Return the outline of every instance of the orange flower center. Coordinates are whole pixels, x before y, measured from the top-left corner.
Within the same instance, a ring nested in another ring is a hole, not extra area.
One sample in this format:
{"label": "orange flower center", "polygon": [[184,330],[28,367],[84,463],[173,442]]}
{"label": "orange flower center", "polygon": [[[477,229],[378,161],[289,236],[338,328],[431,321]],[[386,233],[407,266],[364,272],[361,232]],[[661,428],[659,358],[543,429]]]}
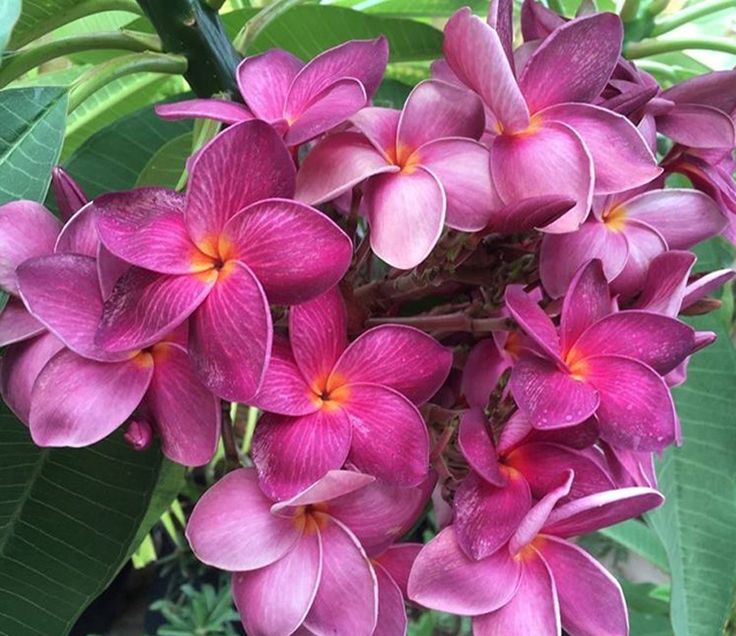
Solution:
{"label": "orange flower center", "polygon": [[327,513],[327,504],[323,503],[318,503],[298,507],[295,512],[292,521],[297,529],[307,534],[313,534],[325,527],[329,521]]}
{"label": "orange flower center", "polygon": [[342,407],[349,397],[350,391],[343,378],[334,374],[329,375],[317,378],[311,383],[310,388],[309,398],[317,408],[328,411],[334,411]]}

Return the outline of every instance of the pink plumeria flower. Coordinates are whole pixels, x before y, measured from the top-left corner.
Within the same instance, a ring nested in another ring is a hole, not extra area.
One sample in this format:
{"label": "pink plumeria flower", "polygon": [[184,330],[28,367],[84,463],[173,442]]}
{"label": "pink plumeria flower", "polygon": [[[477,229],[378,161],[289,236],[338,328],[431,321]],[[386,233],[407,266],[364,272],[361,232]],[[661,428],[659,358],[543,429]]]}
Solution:
{"label": "pink plumeria flower", "polygon": [[156,106],[156,113],[167,119],[201,117],[213,119],[229,124],[254,119],[266,121],[282,134],[287,145],[296,146],[316,137],[340,124],[369,103],[379,85],[388,60],[388,45],[384,36],[371,40],[354,40],[325,51],[306,64],[286,51],[275,49],[244,59],[237,68],[237,82],[245,105],[216,99],[196,99]]}
{"label": "pink plumeria flower", "polygon": [[557,505],[570,491],[574,476],[571,470],[564,482],[535,505],[522,520],[508,544],[481,560],[472,560],[460,549],[455,526],[446,528],[424,547],[416,559],[408,583],[409,598],[424,606],[434,609],[473,617],[473,633],[477,636],[532,634],[536,636],[560,636],[562,628],[572,636],[603,634],[622,636],[628,635],[628,619],[625,601],[619,584],[608,571],[567,538],[600,529],[639,515],[663,503],[663,496],[651,488],[626,488],[602,492]]}
{"label": "pink plumeria flower", "polygon": [[595,415],[601,437],[613,445],[636,450],[660,450],[678,437],[678,424],[670,392],[662,377],[683,361],[696,347],[694,332],[689,326],[672,318],[651,312],[632,309],[611,314],[611,299],[600,261],[595,260],[581,268],[573,280],[563,302],[559,332],[545,312],[517,286],[509,286],[506,291],[506,306],[519,325],[534,342],[536,346],[514,364],[509,384],[514,400],[536,429],[550,429],[571,426]]}
{"label": "pink plumeria flower", "polygon": [[622,116],[589,103],[599,95],[610,78],[621,52],[622,26],[617,15],[604,13],[578,18],[556,28],[531,54],[519,70],[519,80],[515,76],[509,29],[498,31],[464,8],[452,16],[445,29],[444,53],[448,64],[459,80],[479,94],[494,118],[490,126],[497,132],[490,145],[490,167],[494,188],[502,203],[507,204],[533,197],[566,196],[576,203],[571,210],[544,229],[553,232],[574,231],[587,216],[594,194],[606,194],[636,187],[649,182],[661,172],[645,140],[633,124]]}
{"label": "pink plumeria flower", "polygon": [[569,469],[575,470],[576,478],[565,500],[570,500],[615,488],[615,484],[605,467],[605,459],[602,453],[594,448],[579,450],[550,441],[536,440],[527,436],[519,444],[502,435],[497,450],[490,436],[487,420],[482,410],[476,408],[467,412],[461,417],[458,435],[458,443],[472,470],[458,487],[453,502],[455,512],[454,525],[458,543],[466,555],[476,560],[482,559],[492,554],[509,541],[532,506],[533,499],[540,499],[554,489]]}
{"label": "pink plumeria flower", "polygon": [[362,471],[393,483],[410,486],[425,480],[428,469],[428,431],[416,406],[428,400],[442,385],[451,370],[452,354],[428,335],[411,327],[388,325],[370,329],[351,344],[347,344],[345,307],[339,292],[334,289],[315,300],[292,308],[289,317],[289,340],[276,339],[265,380],[253,403],[267,412],[257,426],[253,441],[253,458],[266,493],[277,499],[290,497],[331,470],[340,468],[348,461]]}
{"label": "pink plumeria flower", "polygon": [[481,101],[469,91],[436,80],[429,80],[416,85],[401,111],[385,108],[366,108],[349,119],[360,132],[343,132],[327,137],[310,152],[297,175],[297,198],[311,204],[329,201],[367,179],[365,186],[365,208],[371,228],[371,247],[378,256],[393,266],[407,270],[424,260],[438,240],[445,222],[451,228],[470,231],[482,229],[490,218],[491,192],[487,150],[477,141],[483,130],[484,115]]}
{"label": "pink plumeria flower", "polygon": [[240,469],[230,473],[208,490],[196,505],[187,526],[187,537],[197,557],[204,563],[233,573],[233,595],[246,631],[252,635],[287,636],[301,628],[301,633],[400,636],[406,632],[406,618],[402,594],[409,568],[418,550],[414,545],[388,547],[402,534],[408,530],[427,502],[431,484],[416,488],[398,488],[381,484],[368,475],[349,471],[330,471],[317,482],[285,501],[275,502],[262,493],[254,469]]}
{"label": "pink plumeria flower", "polygon": [[65,222],[70,220],[74,214],[88,202],[88,198],[78,183],[60,166],[53,166],[51,176],[51,188],[55,198],[61,219]]}
{"label": "pink plumeria flower", "polygon": [[295,169],[285,145],[271,127],[257,120],[231,126],[200,151],[192,163],[186,196],[163,188],[148,188],[102,196],[93,202],[101,240],[113,254],[134,265],[118,282],[104,308],[96,341],[110,353],[148,347],[189,318],[189,351],[201,379],[218,397],[247,403],[260,386],[272,347],[272,325],[269,303],[290,304],[308,301],[336,284],[347,270],[353,252],[350,240],[332,221],[315,209],[288,199],[293,194]]}
{"label": "pink plumeria flower", "polygon": [[649,190],[630,196],[625,193],[600,199],[594,209],[595,214],[575,232],[544,236],[540,252],[540,277],[547,293],[555,298],[563,295],[574,275],[584,263],[595,257],[601,260],[606,277],[611,283],[612,292],[632,297],[642,289],[651,261],[658,255],[668,250],[686,250],[703,241],[721,233],[727,224],[726,218],[712,199],[703,193],[686,189]]}

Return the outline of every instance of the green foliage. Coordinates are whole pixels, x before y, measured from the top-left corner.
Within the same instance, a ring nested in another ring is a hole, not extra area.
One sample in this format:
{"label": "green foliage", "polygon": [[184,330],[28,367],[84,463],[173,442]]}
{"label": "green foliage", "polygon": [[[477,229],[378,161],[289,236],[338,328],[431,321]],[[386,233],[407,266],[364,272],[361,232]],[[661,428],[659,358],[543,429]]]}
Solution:
{"label": "green foliage", "polygon": [[0,54],[2,54],[10,38],[13,29],[20,15],[21,8],[21,4],[20,0],[4,0],[0,7]]}
{"label": "green foliage", "polygon": [[217,590],[211,585],[207,584],[198,589],[189,584],[182,585],[180,598],[176,601],[165,599],[156,602],[150,607],[163,615],[167,622],[157,630],[157,636],[191,636],[195,634],[205,636],[234,636],[238,634],[233,625],[239,622],[239,616],[233,606],[228,579],[223,576],[222,583]]}
{"label": "green foliage", "polygon": [[49,187],[51,167],[57,162],[62,145],[67,99],[64,89],[49,87],[11,89],[0,92],[0,165],[0,204],[19,199],[43,200]]}
{"label": "green foliage", "polygon": [[141,172],[136,183],[136,187],[155,185],[176,188],[185,169],[187,159],[191,153],[193,140],[191,133],[186,133],[172,139],[159,148],[157,152],[152,156]]}
{"label": "green foliage", "polygon": [[487,0],[413,0],[409,1],[403,0],[337,0],[333,5],[352,8],[370,14],[422,17],[443,17],[448,16],[464,6],[470,6],[474,12],[481,14],[487,13],[488,5]]}
{"label": "green foliage", "polygon": [[630,520],[600,531],[599,532],[605,537],[612,540],[636,554],[644,558],[664,571],[668,569],[667,556],[659,539],[649,526],[639,520]]}
{"label": "green foliage", "polygon": [[108,584],[126,561],[140,531],[151,526],[174,496],[181,482],[184,470],[164,460],[157,446],[144,453],[132,451],[117,434],[87,449],[42,449],[35,446],[27,430],[4,406],[0,404],[0,633],[16,636],[63,636],[69,632],[79,614]]}

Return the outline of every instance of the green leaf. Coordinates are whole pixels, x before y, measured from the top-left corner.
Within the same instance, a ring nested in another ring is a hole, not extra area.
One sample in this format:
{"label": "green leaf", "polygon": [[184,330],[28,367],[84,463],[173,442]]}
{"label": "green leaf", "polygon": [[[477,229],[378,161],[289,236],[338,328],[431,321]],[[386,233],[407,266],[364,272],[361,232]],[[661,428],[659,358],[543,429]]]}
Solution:
{"label": "green leaf", "polygon": [[715,344],[696,354],[690,362],[687,383],[674,391],[678,412],[683,425],[684,443],[681,448],[668,449],[658,467],[659,486],[666,497],[666,504],[647,517],[662,541],[667,554],[672,578],[671,618],[675,636],[713,636],[722,633],[736,588],[736,542],[733,537],[736,526],[736,437],[734,433],[734,414],[736,410],[736,352],[717,314],[710,314],[691,321],[697,329],[714,331],[720,337]]}
{"label": "green leaf", "polygon": [[124,443],[119,434],[85,449],[39,449],[31,440],[27,429],[0,404],[0,633],[15,636],[65,636],[83,610],[110,582],[128,558],[142,523],[154,516],[151,504],[156,500],[156,487],[165,464],[159,449],[155,447],[145,452],[135,452]]}
{"label": "green leaf", "polygon": [[20,0],[4,0],[0,5],[0,54],[2,54],[10,38],[11,33],[20,15],[21,9],[21,4]]}
{"label": "green leaf", "polygon": [[152,156],[138,177],[136,187],[156,185],[175,189],[186,166],[186,160],[192,152],[192,133],[185,133],[167,142]]}
{"label": "green leaf", "polygon": [[470,6],[474,12],[482,14],[486,13],[488,9],[488,0],[412,0],[408,2],[404,0],[337,0],[328,4],[335,6],[348,7],[371,14],[424,17],[446,17],[465,6]]}
{"label": "green leaf", "polygon": [[62,142],[67,100],[66,90],[55,87],[11,89],[0,91],[0,158],[0,204],[20,198],[43,201],[49,185],[51,168],[58,160]]}
{"label": "green leaf", "polygon": [[192,130],[192,121],[167,122],[156,116],[152,107],[148,106],[109,125],[91,137],[65,162],[64,166],[83,188],[89,197],[94,197],[105,192],[124,190],[134,187],[141,173],[153,155],[167,142]]}
{"label": "green leaf", "polygon": [[667,556],[658,537],[649,526],[638,520],[633,519],[599,531],[603,535],[616,542],[642,557],[666,572],[668,567]]}
{"label": "green leaf", "polygon": [[407,98],[413,87],[397,80],[388,78],[382,81],[374,97],[373,102],[375,106],[387,107],[401,110]]}

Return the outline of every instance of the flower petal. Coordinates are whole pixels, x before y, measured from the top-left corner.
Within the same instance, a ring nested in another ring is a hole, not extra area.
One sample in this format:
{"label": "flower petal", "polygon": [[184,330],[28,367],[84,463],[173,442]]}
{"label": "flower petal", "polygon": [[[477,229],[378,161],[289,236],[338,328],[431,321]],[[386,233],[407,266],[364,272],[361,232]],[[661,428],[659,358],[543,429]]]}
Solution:
{"label": "flower petal", "polygon": [[371,143],[378,152],[388,160],[392,156],[396,156],[397,133],[401,111],[392,108],[378,107],[365,107],[351,117],[350,121]]}
{"label": "flower petal", "polygon": [[171,274],[184,274],[212,268],[212,261],[197,249],[189,236],[183,217],[184,195],[164,188],[142,188],[128,192],[107,194],[96,199],[90,206],[97,218],[97,226],[101,239],[108,250],[118,257],[134,265],[157,272]]}
{"label": "flower petal", "polygon": [[82,358],[70,350],[65,349],[53,356],[40,372],[33,387],[29,419],[29,425],[34,442],[40,446],[60,446],[81,447],[91,445],[107,436],[125,421],[139,404],[150,383],[153,371],[152,359],[149,354],[143,353],[129,360],[107,363]]}
{"label": "flower petal", "polygon": [[99,237],[96,225],[96,216],[94,205],[87,204],[72,216],[58,235],[54,248],[54,252],[71,253],[96,257],[100,243]]}
{"label": "flower petal", "polygon": [[402,636],[406,634],[407,618],[404,601],[401,590],[388,573],[380,564],[373,564],[378,586],[378,613],[376,626],[374,634],[381,634],[387,636]]}
{"label": "flower petal", "polygon": [[254,118],[253,114],[244,105],[220,99],[192,99],[177,102],[155,105],[156,114],[160,117],[167,120],[175,120],[195,118],[203,118],[212,119],[227,124],[234,124]]}
{"label": "flower petal", "polygon": [[705,148],[732,149],[736,142],[736,133],[733,120],[728,114],[719,109],[704,105],[696,104],[678,104],[676,107],[656,119],[657,130],[677,143],[693,148]]}
{"label": "flower petal", "polygon": [[282,510],[289,514],[289,510],[315,504],[330,502],[347,495],[351,495],[367,487],[376,481],[374,477],[352,470],[329,470],[325,475],[299,492],[291,498],[274,503],[270,510],[277,514],[284,514]]}
{"label": "flower petal", "polygon": [[550,105],[566,102],[590,102],[600,94],[611,76],[621,53],[623,29],[620,17],[610,13],[601,13],[575,19],[556,28],[535,51],[522,71],[519,82],[523,94],[533,114]]}
{"label": "flower petal", "polygon": [[351,424],[346,414],[340,408],[333,411],[321,410],[305,416],[293,417],[265,414],[256,426],[252,448],[252,457],[257,469],[262,488],[272,499],[288,499],[323,477],[328,471],[341,468],[347,458],[351,441]]}
{"label": "flower petal", "polygon": [[525,293],[521,285],[509,285],[506,289],[504,298],[507,309],[526,334],[539,346],[541,350],[554,360],[560,360],[560,343],[556,328],[549,317],[529,295]]}
{"label": "flower petal", "polygon": [[502,200],[508,203],[535,196],[558,195],[569,197],[576,202],[574,208],[543,229],[550,232],[561,233],[575,231],[587,217],[591,202],[595,175],[592,159],[581,138],[572,128],[558,122],[546,121],[523,135],[501,135],[495,138],[492,145],[490,163],[493,182]]}
{"label": "flower petal", "polygon": [[635,219],[626,220],[624,232],[629,249],[625,266],[612,282],[611,287],[613,293],[626,297],[634,296],[641,290],[646,278],[646,273],[653,259],[667,249],[667,244],[661,234],[651,226]]}
{"label": "flower petal", "polygon": [[585,373],[587,381],[595,387],[600,397],[600,405],[596,412],[601,437],[613,445],[634,450],[648,451],[661,450],[676,439],[677,421],[671,395],[665,381],[650,367],[636,360],[620,356],[606,355],[585,358]]}
{"label": "flower petal", "polygon": [[365,200],[368,211],[371,230],[370,238],[371,246],[376,255],[394,267],[402,269],[410,269],[423,261],[430,253],[439,239],[444,224],[446,211],[446,195],[437,177],[426,168],[418,166],[409,172],[377,175],[367,183],[365,194]]}
{"label": "flower petal", "polygon": [[315,205],[331,200],[373,175],[388,172],[397,172],[399,168],[389,163],[381,152],[377,151],[370,141],[361,135],[352,131],[330,135],[316,145],[307,156],[301,166],[297,176],[295,198],[308,204]]}
{"label": "flower petal", "polygon": [[563,351],[569,351],[587,329],[612,312],[612,303],[601,261],[596,259],[581,267],[571,282],[567,293],[564,299],[561,317],[561,338]]}
{"label": "flower petal", "polygon": [[83,207],[88,201],[87,196],[77,182],[62,167],[57,165],[52,168],[51,173],[51,189],[58,208],[60,218],[65,222],[69,221],[75,213]]}
{"label": "flower petal", "polygon": [[229,218],[252,203],[271,197],[291,197],[294,191],[295,171],[293,162],[281,139],[271,126],[261,121],[250,121],[234,125],[218,135],[198,152],[190,168],[185,207],[185,221],[192,239],[201,250],[213,256],[217,256],[216,249],[218,235]]}
{"label": "flower petal", "polygon": [[347,348],[336,364],[329,384],[342,380],[346,383],[365,383],[378,384],[394,389],[418,405],[426,401],[438,391],[448,376],[452,362],[452,353],[427,334],[412,327],[396,325],[384,325],[367,330]]}
{"label": "flower petal", "polygon": [[150,408],[162,441],[162,452],[171,460],[187,466],[199,466],[207,463],[214,456],[220,436],[221,403],[199,380],[185,348],[175,343],[163,342],[153,346],[154,371],[146,397],[146,404]]}
{"label": "flower petal", "polygon": [[45,331],[46,327],[34,317],[26,308],[22,300],[16,297],[9,297],[5,306],[0,312],[0,347],[2,347],[28,339]]}
{"label": "flower petal", "polygon": [[352,426],[352,439],[349,460],[361,471],[393,484],[407,486],[415,486],[426,477],[429,466],[429,437],[423,418],[415,406],[403,395],[385,386],[351,383],[341,388],[347,395],[343,406]]}
{"label": "flower petal", "polygon": [[262,568],[249,572],[240,572],[233,575],[232,584],[233,597],[247,633],[252,635],[267,634],[291,634],[302,624],[314,600],[321,579],[322,561],[322,543],[320,532],[303,535],[290,552],[275,562]]}
{"label": "flower petal", "polygon": [[291,519],[273,515],[270,510],[271,502],[260,490],[255,469],[242,468],[231,472],[215,483],[198,501],[190,517],[186,530],[186,536],[197,558],[204,563],[227,571],[247,571],[256,570],[273,563],[284,557],[299,541],[301,533]]}
{"label": "flower petal", "polygon": [[410,599],[428,608],[458,614],[474,616],[493,611],[503,606],[513,598],[518,588],[521,572],[521,564],[512,558],[506,550],[500,550],[488,557],[479,561],[472,560],[463,553],[458,544],[454,528],[450,526],[443,530],[424,547],[415,560],[408,582],[408,591]]}
{"label": "flower petal", "polygon": [[284,108],[290,87],[298,72],[303,68],[304,64],[300,59],[288,52],[280,49],[270,49],[264,53],[245,58],[238,66],[236,75],[239,89],[248,106],[257,117],[269,122],[278,121],[284,117]]}
{"label": "flower petal", "polygon": [[673,250],[659,255],[651,262],[643,289],[635,304],[636,308],[662,314],[673,318],[677,316],[683,303],[689,275],[697,257],[690,252]]}
{"label": "flower petal", "polygon": [[460,390],[466,401],[472,407],[486,407],[490,394],[494,391],[504,371],[511,366],[510,358],[498,348],[493,339],[489,338],[478,342],[470,351],[466,360],[463,370]]}
{"label": "flower petal", "polygon": [[190,321],[189,342],[189,351],[200,378],[211,391],[224,399],[247,403],[257,392],[263,380],[271,351],[273,334],[270,309],[262,287],[253,272],[244,264],[239,261],[230,261],[219,273],[218,279],[211,291],[194,313]]}
{"label": "flower petal", "polygon": [[383,553],[373,559],[388,573],[401,589],[403,595],[407,598],[407,586],[411,568],[417,556],[423,547],[423,544],[413,543],[398,543],[393,545]]}
{"label": "flower petal", "polygon": [[[224,228],[220,241],[228,245],[227,258],[240,260],[251,269],[263,286],[270,301],[274,303],[291,305],[310,300],[332,287],[339,281],[348,269],[352,255],[352,243],[345,233],[329,218],[317,210],[299,202],[281,199],[270,199],[253,204],[232,218]],[[289,245],[288,254],[284,254],[285,245]]]}
{"label": "flower petal", "polygon": [[511,234],[522,231],[527,231],[547,226],[561,217],[576,205],[576,201],[566,196],[552,195],[528,197],[493,210],[488,223],[488,229],[501,233]]}
{"label": "flower petal", "polygon": [[30,258],[52,254],[57,237],[61,229],[61,224],[45,207],[35,202],[22,200],[3,204],[0,209],[0,288],[14,295],[18,293],[15,270],[24,261]]}
{"label": "flower petal", "polygon": [[470,8],[462,8],[452,16],[445,27],[444,54],[448,64],[461,81],[478,93],[496,117],[506,131],[513,132],[524,130],[529,124],[529,112],[510,65],[498,33],[481,19],[471,14]]}
{"label": "flower petal", "polygon": [[458,432],[458,446],[473,470],[483,479],[491,485],[501,488],[506,485],[506,475],[501,472],[496,451],[487,427],[488,423],[486,416],[481,408],[472,408],[461,415]]}

